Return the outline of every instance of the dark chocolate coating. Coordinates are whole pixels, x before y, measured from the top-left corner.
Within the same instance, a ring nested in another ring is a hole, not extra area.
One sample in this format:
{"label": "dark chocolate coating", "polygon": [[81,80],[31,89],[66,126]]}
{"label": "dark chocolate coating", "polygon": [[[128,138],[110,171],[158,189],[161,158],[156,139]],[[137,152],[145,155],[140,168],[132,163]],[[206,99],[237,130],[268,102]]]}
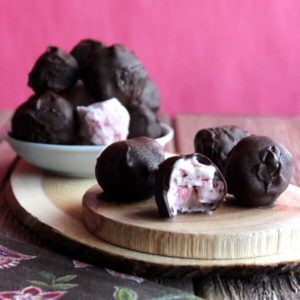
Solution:
{"label": "dark chocolate coating", "polygon": [[233,147],[242,139],[249,136],[249,132],[238,127],[234,126],[224,126],[212,128],[202,129],[198,131],[194,138],[194,144],[195,152],[201,153],[209,158],[217,165],[221,172],[223,172],[229,154]]}
{"label": "dark chocolate coating", "polygon": [[42,143],[59,144],[72,144],[75,138],[76,122],[73,107],[67,100],[51,91],[49,91],[43,94],[31,96],[28,100],[20,106],[18,108],[14,114],[12,120],[12,130],[11,134],[14,138],[25,141]]}
{"label": "dark chocolate coating", "polygon": [[99,41],[91,39],[83,39],[76,45],[74,47],[71,51],[71,55],[76,59],[79,65],[79,68],[82,69],[88,61],[94,54],[97,50],[106,47],[106,45]]}
{"label": "dark chocolate coating", "polygon": [[78,106],[87,106],[96,102],[94,100],[87,90],[84,84],[81,80],[78,80],[75,85],[74,85],[69,89],[60,94],[74,106],[75,109]]}
{"label": "dark chocolate coating", "polygon": [[153,139],[145,137],[140,138],[130,139],[113,143],[103,151],[97,160],[95,171],[97,181],[107,196],[108,199],[118,201],[140,200],[154,195],[155,178],[154,174],[160,164],[164,159],[164,151],[162,146]]}
{"label": "dark chocolate coating", "polygon": [[159,110],[160,106],[160,96],[158,88],[157,89],[156,85],[153,80],[152,80],[148,77],[146,81],[145,82],[142,93],[141,92],[140,98],[137,102],[148,107],[149,108],[154,112],[156,112]]}
{"label": "dark chocolate coating", "polygon": [[216,167],[215,180],[221,180],[224,184],[224,190],[223,197],[220,198],[218,202],[216,202],[214,206],[207,207],[207,212],[210,212],[216,209],[224,202],[227,191],[227,186],[224,178],[222,174],[212,161],[208,158],[198,153],[193,154],[176,156],[168,158],[161,163],[157,172],[156,171],[156,176],[155,197],[156,203],[161,217],[166,218],[172,217],[173,215],[168,202],[167,195],[168,191],[170,187],[170,180],[173,169],[176,161],[183,158],[187,159],[196,156],[198,161],[202,164],[208,165],[212,165]]}
{"label": "dark chocolate coating", "polygon": [[61,49],[54,47],[48,47],[46,51],[39,57],[29,75],[28,85],[38,94],[40,94],[48,90],[59,92],[63,91],[71,87],[75,83],[78,78],[79,74],[79,69],[78,64],[75,58],[71,55]]}
{"label": "dark chocolate coating", "polygon": [[87,88],[96,101],[103,101],[115,97],[127,108],[130,106],[138,106],[143,103],[155,111],[158,109],[160,100],[159,93],[153,81],[151,81],[144,66],[137,58],[134,53],[124,46],[116,44],[106,48],[98,49],[88,61],[83,70],[82,76]]}
{"label": "dark chocolate coating", "polygon": [[127,137],[131,138],[143,136],[147,136],[152,138],[156,138],[162,136],[163,132],[158,119],[155,113],[149,109],[146,105],[142,105],[138,106],[134,106],[128,107],[128,111],[130,115],[129,136]]}
{"label": "dark chocolate coating", "polygon": [[229,192],[234,195],[239,205],[253,207],[272,205],[278,197],[287,187],[290,181],[292,173],[292,155],[285,146],[268,137],[262,136],[250,136],[241,140],[233,149],[230,155],[225,168],[225,177],[227,181]]}

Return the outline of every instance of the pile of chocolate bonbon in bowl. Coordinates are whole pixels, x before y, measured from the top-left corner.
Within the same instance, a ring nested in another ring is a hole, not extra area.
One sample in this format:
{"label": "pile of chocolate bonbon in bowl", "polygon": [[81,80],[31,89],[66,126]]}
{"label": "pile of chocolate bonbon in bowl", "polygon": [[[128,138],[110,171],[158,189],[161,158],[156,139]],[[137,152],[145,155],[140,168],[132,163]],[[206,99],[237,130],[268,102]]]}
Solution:
{"label": "pile of chocolate bonbon in bowl", "polygon": [[110,144],[111,142],[133,137],[146,136],[153,138],[158,138],[164,133],[157,116],[160,105],[160,96],[156,85],[149,77],[145,68],[135,55],[125,46],[117,44],[109,46],[95,40],[86,39],[78,43],[69,53],[57,47],[48,47],[44,53],[38,58],[29,74],[28,85],[33,89],[34,93],[27,101],[18,107],[12,119],[12,125],[11,136],[16,139],[29,142],[67,145],[94,144]]}
{"label": "pile of chocolate bonbon in bowl", "polygon": [[195,153],[184,155],[175,156],[164,159],[163,150],[154,140],[146,138],[138,138],[114,143],[104,150],[98,159],[96,166],[96,177],[108,200],[115,201],[142,200],[154,195],[159,212],[162,217],[172,217],[178,214],[194,212],[210,213],[219,207],[226,199],[227,192],[235,197],[235,204],[245,207],[272,206],[278,197],[288,186],[292,173],[292,154],[285,146],[269,137],[253,135],[237,126],[225,126],[199,130],[194,139]]}

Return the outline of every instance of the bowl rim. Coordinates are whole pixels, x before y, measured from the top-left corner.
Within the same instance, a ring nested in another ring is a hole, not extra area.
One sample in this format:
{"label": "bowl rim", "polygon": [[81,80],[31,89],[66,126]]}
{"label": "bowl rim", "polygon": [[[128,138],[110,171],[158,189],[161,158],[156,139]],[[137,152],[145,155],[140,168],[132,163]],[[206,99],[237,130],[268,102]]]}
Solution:
{"label": "bowl rim", "polygon": [[[39,143],[24,141],[17,139],[13,138],[9,133],[4,134],[4,139],[10,143],[29,146],[29,147],[48,150],[67,151],[81,152],[82,151],[91,152],[103,150],[103,148],[107,147],[109,145],[69,145],[53,144]],[[174,135],[174,129],[169,125],[163,122],[159,123],[163,129],[164,133],[165,134],[153,140],[155,140],[159,142],[164,140],[167,139],[166,143],[172,140],[172,139]]]}

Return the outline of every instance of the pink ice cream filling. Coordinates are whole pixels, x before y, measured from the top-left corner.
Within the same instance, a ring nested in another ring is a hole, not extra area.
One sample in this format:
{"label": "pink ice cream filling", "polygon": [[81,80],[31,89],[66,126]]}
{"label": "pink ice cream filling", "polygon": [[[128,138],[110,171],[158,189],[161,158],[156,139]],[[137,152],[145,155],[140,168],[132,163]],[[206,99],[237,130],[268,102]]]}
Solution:
{"label": "pink ice cream filling", "polygon": [[110,144],[114,142],[126,139],[128,135],[130,118],[129,114],[127,110],[116,98],[113,98],[105,101],[95,103],[88,106],[78,106],[77,109],[80,125],[80,135],[84,141],[91,144],[100,145],[105,145]]}
{"label": "pink ice cream filling", "polygon": [[170,179],[170,186],[167,195],[168,204],[173,217],[179,213],[192,212],[201,212],[208,213],[216,209],[223,200],[225,187],[224,182],[216,177],[216,172],[218,171],[214,165],[208,165],[200,163],[194,155],[192,158],[182,158],[176,161],[174,165]]}

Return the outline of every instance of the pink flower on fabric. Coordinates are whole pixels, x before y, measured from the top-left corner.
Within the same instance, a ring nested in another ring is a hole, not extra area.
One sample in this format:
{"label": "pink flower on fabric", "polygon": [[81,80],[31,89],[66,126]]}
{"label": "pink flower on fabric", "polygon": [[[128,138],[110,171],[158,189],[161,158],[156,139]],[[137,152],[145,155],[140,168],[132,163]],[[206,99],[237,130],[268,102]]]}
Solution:
{"label": "pink flower on fabric", "polygon": [[1,245],[0,246],[0,269],[2,269],[14,267],[18,265],[21,261],[26,260],[32,259],[36,257],[37,256],[30,256],[24,255],[20,253],[13,251]]}
{"label": "pink flower on fabric", "polygon": [[109,269],[106,268],[105,270],[111,275],[119,278],[130,280],[134,281],[138,283],[141,283],[145,281],[145,279],[140,277],[135,276],[122,273]]}
{"label": "pink flower on fabric", "polygon": [[77,260],[73,260],[73,264],[75,268],[85,268],[90,267],[93,265]]}
{"label": "pink flower on fabric", "polygon": [[21,290],[9,291],[0,292],[0,299],[3,300],[42,300],[46,299],[49,300],[53,300],[58,299],[63,296],[66,292],[60,291],[44,291],[41,289],[35,286],[30,286]]}

